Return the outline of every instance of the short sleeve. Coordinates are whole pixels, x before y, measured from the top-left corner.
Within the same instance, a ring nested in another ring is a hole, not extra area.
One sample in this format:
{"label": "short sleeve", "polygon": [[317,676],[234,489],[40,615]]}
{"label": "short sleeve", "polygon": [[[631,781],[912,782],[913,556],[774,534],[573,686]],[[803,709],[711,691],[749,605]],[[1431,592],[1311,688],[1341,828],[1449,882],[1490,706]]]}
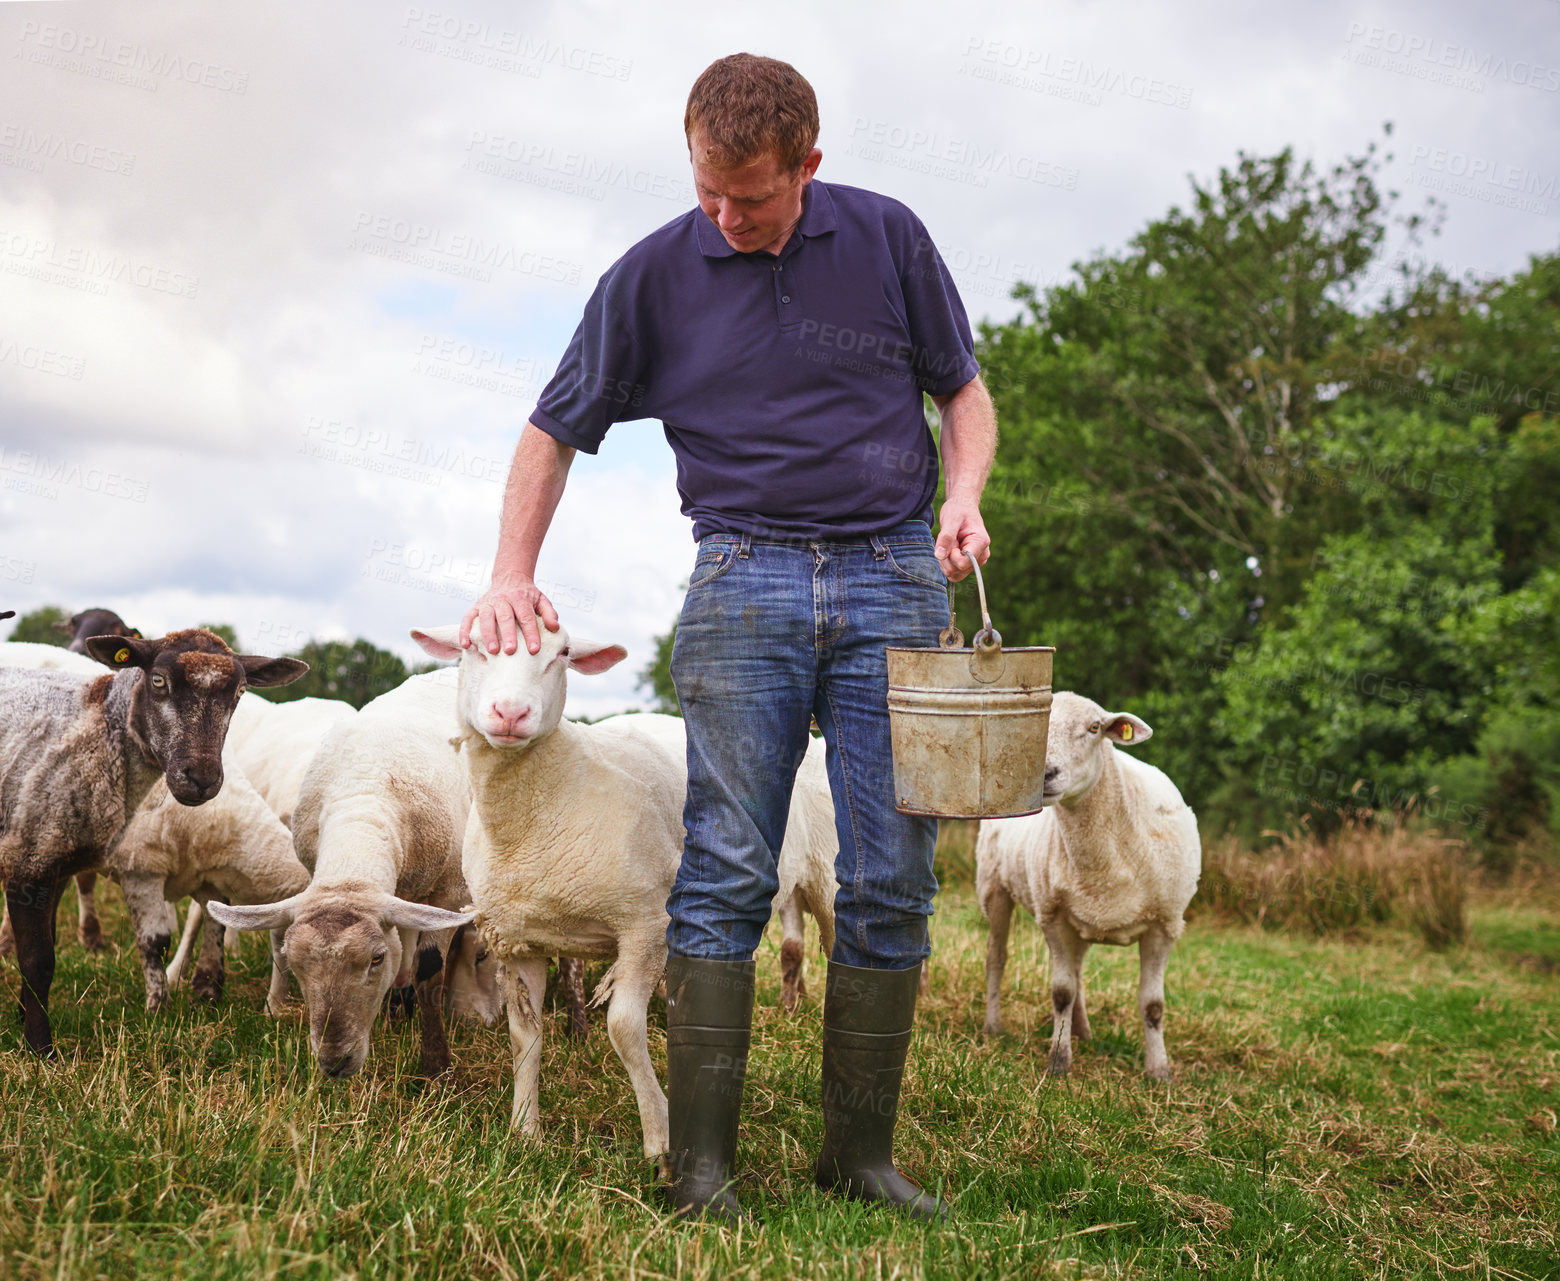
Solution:
{"label": "short sleeve", "polygon": [[608,429],[616,422],[647,417],[644,376],[647,357],[632,326],[612,300],[616,265],[600,279],[556,372],[544,390],[529,420],[561,442],[585,453],[596,453]]}
{"label": "short sleeve", "polygon": [[933,397],[950,394],[976,377],[981,366],[975,357],[973,337],[965,308],[946,265],[923,224],[908,209],[903,211],[908,223],[895,245],[918,386]]}

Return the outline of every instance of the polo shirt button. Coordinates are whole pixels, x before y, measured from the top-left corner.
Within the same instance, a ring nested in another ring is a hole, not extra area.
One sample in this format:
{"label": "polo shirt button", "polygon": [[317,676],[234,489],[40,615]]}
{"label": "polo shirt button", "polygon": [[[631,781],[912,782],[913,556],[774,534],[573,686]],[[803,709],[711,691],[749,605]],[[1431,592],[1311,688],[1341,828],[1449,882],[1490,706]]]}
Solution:
{"label": "polo shirt button", "polygon": [[781,301],[783,303],[789,303],[791,300],[789,296],[782,296]]}

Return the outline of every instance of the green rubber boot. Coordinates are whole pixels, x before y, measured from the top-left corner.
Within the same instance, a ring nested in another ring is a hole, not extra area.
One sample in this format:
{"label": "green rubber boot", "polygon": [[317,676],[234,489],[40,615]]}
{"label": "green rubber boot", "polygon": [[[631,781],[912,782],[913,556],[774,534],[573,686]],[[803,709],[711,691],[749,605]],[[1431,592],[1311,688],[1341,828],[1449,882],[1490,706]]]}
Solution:
{"label": "green rubber boot", "polygon": [[884,1203],[920,1219],[947,1218],[950,1208],[900,1173],[892,1162],[893,1135],[902,1078],[912,1031],[921,965],[898,971],[858,968],[829,962],[824,1014],[822,1092],[825,1139],[815,1170],[817,1185],[862,1201]]}
{"label": "green rubber boot", "polygon": [[713,961],[669,955],[666,968],[669,1135],[670,1148],[664,1161],[665,1194],[672,1209],[679,1215],[707,1217],[733,1223],[744,1217],[734,1193],[732,1171],[735,1161],[740,1106],[749,1048],[755,977],[754,961]]}

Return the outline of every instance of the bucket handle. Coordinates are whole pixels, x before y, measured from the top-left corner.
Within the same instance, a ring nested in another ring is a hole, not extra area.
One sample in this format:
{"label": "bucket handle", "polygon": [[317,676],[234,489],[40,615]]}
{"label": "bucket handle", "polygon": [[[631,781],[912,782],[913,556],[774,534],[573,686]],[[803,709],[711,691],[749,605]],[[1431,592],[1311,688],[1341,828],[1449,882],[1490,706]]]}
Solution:
{"label": "bucket handle", "polygon": [[[973,648],[969,666],[971,675],[979,683],[990,684],[999,679],[1006,665],[1002,657],[1002,636],[992,626],[979,562],[965,548],[960,549],[969,557],[976,579],[982,623],[972,642]],[[955,612],[955,583],[950,579],[947,588],[949,607],[949,626],[939,634],[939,643],[943,648],[956,649],[963,647],[963,633],[956,625]]]}

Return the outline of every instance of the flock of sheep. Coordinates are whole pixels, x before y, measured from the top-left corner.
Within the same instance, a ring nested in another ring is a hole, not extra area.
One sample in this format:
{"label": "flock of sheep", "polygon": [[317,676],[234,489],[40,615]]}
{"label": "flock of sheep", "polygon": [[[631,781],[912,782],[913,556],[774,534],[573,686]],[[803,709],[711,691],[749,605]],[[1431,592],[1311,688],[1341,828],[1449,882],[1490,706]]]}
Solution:
{"label": "flock of sheep", "polygon": [[[448,1068],[445,1016],[507,1017],[515,1073],[512,1125],[538,1132],[542,1002],[549,958],[559,958],[576,1031],[583,1031],[580,961],[611,961],[593,996],[636,1093],[646,1156],[658,1160],[668,1145],[667,1105],[647,1048],[647,1007],[666,965],[666,901],[682,851],[686,771],[683,723],[675,717],[634,713],[587,725],[563,720],[567,673],[600,674],[627,657],[624,649],[544,630],[539,654],[458,648],[454,625],[411,632],[427,653],[458,665],[415,676],[358,710],[328,698],[269,703],[247,688],[288,683],[308,669],[297,660],[238,655],[202,628],[146,640],[107,610],[76,615],[70,647],[0,643],[0,862],[10,919],[0,949],[15,948],[27,1044],[52,1054],[47,1004],[54,963],[54,917],[65,882],[78,876],[83,942],[99,938],[89,877],[103,871],[122,886],[145,971],[147,1008],[163,1006],[201,933],[193,991],[213,1001],[222,993],[224,927],[270,931],[273,966],[267,1009],[278,1013],[295,977],[307,1007],[311,1050],[328,1076],[350,1076],[365,1065],[374,1021],[390,999],[416,1001],[425,1074]],[[986,1034],[1000,1033],[1000,988],[1014,903],[1039,920],[1050,946],[1055,1020],[1049,1070],[1068,1071],[1072,1036],[1088,1036],[1081,963],[1091,943],[1139,943],[1147,1073],[1169,1076],[1162,1029],[1165,965],[1199,875],[1196,819],[1165,774],[1115,749],[1145,743],[1153,731],[1140,719],[1062,692],[1053,701],[1043,812],[982,823],[976,846],[978,899],[989,922]],[[821,739],[800,760],[779,870],[784,1007],[794,1009],[802,993],[803,909],[815,918],[824,954],[832,948],[835,828]],[[193,899],[177,954],[165,970],[181,898]]]}

